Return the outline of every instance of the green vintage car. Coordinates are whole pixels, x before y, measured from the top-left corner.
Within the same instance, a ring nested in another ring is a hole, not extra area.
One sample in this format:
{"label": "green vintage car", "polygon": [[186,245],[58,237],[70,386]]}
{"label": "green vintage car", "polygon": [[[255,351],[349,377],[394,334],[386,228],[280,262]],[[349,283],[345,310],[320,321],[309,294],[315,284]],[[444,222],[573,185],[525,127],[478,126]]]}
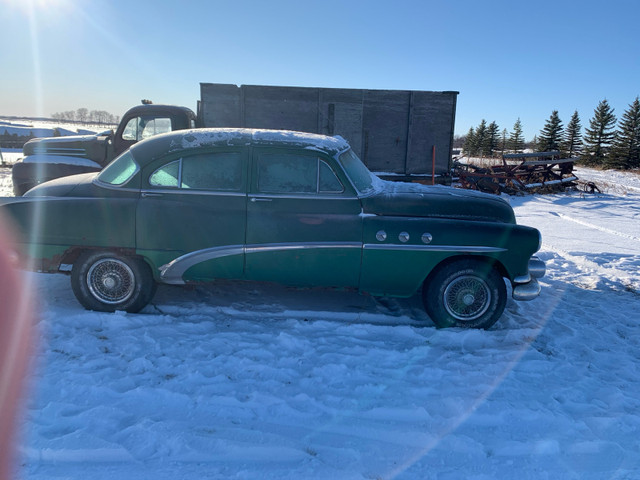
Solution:
{"label": "green vintage car", "polygon": [[195,129],[162,134],[132,146],[100,172],[60,178],[33,188],[24,197],[0,199],[0,209],[13,218],[22,234],[20,247],[32,270],[70,273],[73,292],[87,310],[137,312],[151,301],[158,283],[175,284],[231,279],[280,282],[287,285],[353,287],[373,295],[408,297],[420,291],[428,314],[437,326],[489,328],[502,314],[507,298],[507,282],[515,300],[532,300],[541,292],[536,278],[544,275],[544,263],[532,255],[540,248],[541,238],[537,229],[517,225],[512,208],[499,197],[447,187],[381,181],[369,171],[343,139],[297,132],[242,129]]}

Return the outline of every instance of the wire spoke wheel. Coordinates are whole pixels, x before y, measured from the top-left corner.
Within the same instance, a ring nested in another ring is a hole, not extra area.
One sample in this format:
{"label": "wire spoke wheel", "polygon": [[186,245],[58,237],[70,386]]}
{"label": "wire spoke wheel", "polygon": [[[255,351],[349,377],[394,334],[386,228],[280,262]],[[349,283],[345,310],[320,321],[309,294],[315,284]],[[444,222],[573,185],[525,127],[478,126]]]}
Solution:
{"label": "wire spoke wheel", "polygon": [[444,292],[444,305],[447,312],[454,318],[461,321],[467,321],[474,320],[482,316],[488,310],[491,300],[491,293],[485,281],[478,277],[473,275],[465,275],[456,279],[448,285]]}
{"label": "wire spoke wheel", "polygon": [[120,310],[132,313],[138,312],[150,302],[156,290],[156,285],[149,265],[140,258],[121,255],[107,251],[89,251],[81,253],[74,263],[71,274],[71,283],[74,294],[80,303],[87,309],[106,312],[112,312]]}
{"label": "wire spoke wheel", "polygon": [[449,327],[470,328],[490,328],[498,319],[504,310],[506,304],[507,294],[505,283],[501,275],[493,265],[481,260],[464,258],[441,265],[426,279],[423,288],[423,302],[428,315],[439,328]]}
{"label": "wire spoke wheel", "polygon": [[117,259],[107,258],[93,264],[87,273],[87,285],[91,293],[100,301],[109,304],[116,304],[124,302],[130,298],[134,291],[135,287],[135,277],[131,268],[123,262]]}

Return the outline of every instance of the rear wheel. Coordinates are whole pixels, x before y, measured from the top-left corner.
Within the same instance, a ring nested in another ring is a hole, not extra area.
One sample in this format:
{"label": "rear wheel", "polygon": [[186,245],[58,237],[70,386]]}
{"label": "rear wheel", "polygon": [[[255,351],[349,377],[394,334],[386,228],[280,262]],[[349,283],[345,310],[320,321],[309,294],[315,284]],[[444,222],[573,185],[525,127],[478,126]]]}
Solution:
{"label": "rear wheel", "polygon": [[137,258],[121,256],[110,252],[88,252],[82,254],[74,264],[71,276],[72,289],[77,299],[86,309],[110,312],[122,310],[132,313],[138,312],[148,304],[155,293],[156,285],[149,267],[145,262]]}
{"label": "rear wheel", "polygon": [[507,293],[505,283],[501,276],[493,266],[485,262],[468,259],[453,262],[438,269],[425,283],[423,287],[423,302],[426,310],[430,317],[439,328],[455,326],[465,328],[490,328],[502,314],[506,305]]}

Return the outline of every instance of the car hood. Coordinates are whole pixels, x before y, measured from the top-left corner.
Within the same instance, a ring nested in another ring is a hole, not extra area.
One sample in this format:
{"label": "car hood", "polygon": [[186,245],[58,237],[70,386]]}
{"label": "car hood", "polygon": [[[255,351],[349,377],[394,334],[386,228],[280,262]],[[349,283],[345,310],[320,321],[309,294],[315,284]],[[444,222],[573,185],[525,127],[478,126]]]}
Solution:
{"label": "car hood", "polygon": [[23,150],[25,157],[35,155],[60,155],[68,157],[87,158],[103,166],[107,157],[107,152],[108,136],[100,135],[78,135],[76,136],[69,136],[45,138],[38,138],[30,140],[24,145]]}
{"label": "car hood", "polygon": [[515,223],[515,216],[512,208],[505,200],[495,195],[443,186],[429,186],[413,183],[382,181],[375,194],[362,198],[363,213],[368,214],[391,216],[401,216],[447,218],[476,221],[488,221],[508,223]]}
{"label": "car hood", "polygon": [[63,177],[48,181],[36,186],[25,193],[24,197],[62,197],[69,196],[73,191],[73,196],[86,196],[93,188],[93,179],[97,176],[99,172],[87,173]]}

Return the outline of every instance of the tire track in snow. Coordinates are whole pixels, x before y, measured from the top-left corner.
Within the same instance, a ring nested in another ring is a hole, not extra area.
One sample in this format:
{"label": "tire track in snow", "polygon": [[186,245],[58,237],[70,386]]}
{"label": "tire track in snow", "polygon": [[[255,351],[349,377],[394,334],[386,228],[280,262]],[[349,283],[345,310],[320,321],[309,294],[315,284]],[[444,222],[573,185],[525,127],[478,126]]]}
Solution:
{"label": "tire track in snow", "polygon": [[[543,242],[545,249],[551,252],[552,258],[546,260],[548,266],[550,260],[563,261],[572,264],[568,268],[559,264],[557,268],[548,268],[546,272],[555,271],[557,279],[568,282],[582,288],[586,286],[585,280],[589,277],[594,278],[599,278],[605,281],[609,286],[618,291],[625,291],[637,294],[640,290],[640,277],[637,273],[622,269],[610,264],[603,265],[591,260],[585,255],[576,255],[546,242]],[[629,262],[633,265],[637,264],[637,260]],[[589,288],[598,289],[597,284]]]}
{"label": "tire track in snow", "polygon": [[552,214],[557,216],[561,218],[575,223],[580,225],[610,234],[636,241],[636,242],[640,242],[640,238],[623,232],[619,232],[608,228],[599,226],[588,222],[571,217],[562,213],[556,212],[549,212]]}

